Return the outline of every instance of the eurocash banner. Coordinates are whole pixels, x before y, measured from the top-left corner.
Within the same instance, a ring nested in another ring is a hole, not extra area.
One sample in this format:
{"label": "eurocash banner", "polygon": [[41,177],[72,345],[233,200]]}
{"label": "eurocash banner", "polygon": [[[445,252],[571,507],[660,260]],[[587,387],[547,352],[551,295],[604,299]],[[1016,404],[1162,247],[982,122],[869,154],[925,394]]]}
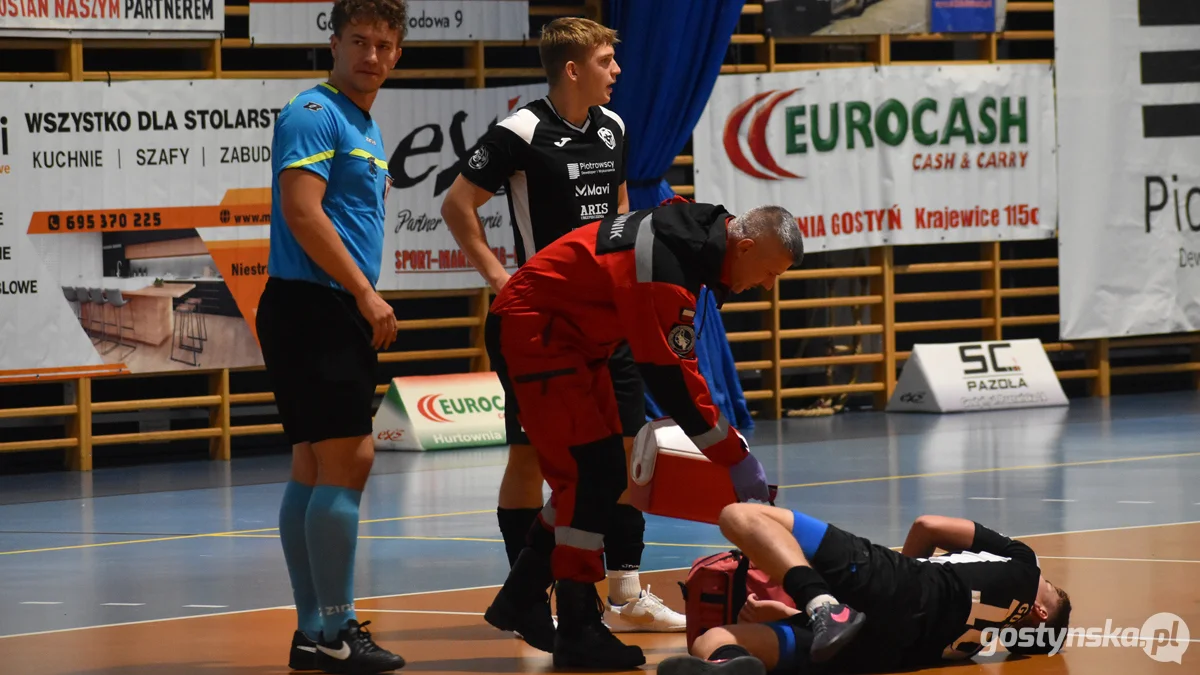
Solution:
{"label": "eurocash banner", "polygon": [[1068,399],[1039,339],[943,344],[917,344],[904,366],[892,397],[886,408],[888,412],[935,412],[939,413],[1068,405]]}
{"label": "eurocash banner", "polygon": [[1059,128],[1059,180],[1062,208],[1059,256],[1061,335],[1067,340],[1200,331],[1200,50],[1200,4],[1173,0],[1060,0],[1054,4]]}
{"label": "eurocash banner", "polygon": [[498,378],[494,372],[449,375],[402,377],[393,379],[374,419],[373,432],[376,449],[423,451],[470,447],[503,445],[507,443],[504,413],[505,394]]}
{"label": "eurocash banner", "polygon": [[1055,139],[1052,70],[1040,65],[857,68],[720,77],[694,132],[695,199],[724,205],[736,213],[763,204],[782,204],[798,218],[807,251],[826,251],[886,245],[932,244],[1052,238],[1056,226]]}
{"label": "eurocash banner", "polygon": [[[269,237],[272,135],[278,113],[291,98],[317,81],[202,81],[0,84],[0,351],[0,381],[86,373],[148,372],[262,365],[252,320],[266,279]],[[488,127],[541,89],[521,87],[489,90],[383,90],[371,111],[380,122],[394,184],[387,200],[386,243],[380,289],[481,287],[484,283],[466,260],[440,217],[441,199],[471,148]],[[516,264],[506,200],[501,195],[480,209],[493,247],[513,268]]]}
{"label": "eurocash banner", "polygon": [[110,37],[126,39],[173,38],[217,38],[225,31],[224,0],[0,0],[0,36],[96,38]]}
{"label": "eurocash banner", "polygon": [[[406,42],[480,40],[525,40],[529,38],[529,0],[409,0],[406,4],[408,20]],[[330,23],[331,0],[316,2],[305,0],[250,0],[249,36],[254,44],[328,44],[332,31]]]}

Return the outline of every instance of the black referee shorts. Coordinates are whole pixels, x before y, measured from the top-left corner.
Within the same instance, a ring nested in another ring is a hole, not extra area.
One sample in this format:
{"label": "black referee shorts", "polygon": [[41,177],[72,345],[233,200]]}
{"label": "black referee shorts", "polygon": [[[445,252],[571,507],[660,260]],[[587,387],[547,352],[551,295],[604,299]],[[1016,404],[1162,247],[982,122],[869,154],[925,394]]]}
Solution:
{"label": "black referee shorts", "polygon": [[[628,343],[622,342],[614,351],[609,361],[608,366],[616,400],[624,438],[634,438],[645,423],[646,416],[644,384]],[[499,379],[505,394],[505,422],[507,443],[531,445],[518,419],[519,406],[510,381],[505,361],[500,349],[499,336],[500,317],[489,313],[485,327],[485,342],[491,364]]]}
{"label": "black referee shorts", "polygon": [[290,444],[313,443],[333,438],[371,435],[377,358],[371,339],[374,331],[358,310],[354,298],[348,293],[305,281],[269,278],[259,303],[256,318],[256,326],[261,349],[284,429]]}

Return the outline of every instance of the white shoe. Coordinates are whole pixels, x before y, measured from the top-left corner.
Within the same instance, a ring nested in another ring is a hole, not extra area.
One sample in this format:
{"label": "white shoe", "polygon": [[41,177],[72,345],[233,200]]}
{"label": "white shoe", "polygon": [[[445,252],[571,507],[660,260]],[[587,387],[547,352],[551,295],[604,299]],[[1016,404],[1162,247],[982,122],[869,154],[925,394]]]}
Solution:
{"label": "white shoe", "polygon": [[661,599],[651,593],[649,584],[637,600],[628,602],[622,605],[612,605],[607,599],[603,621],[613,633],[638,632],[686,632],[686,617],[666,606]]}

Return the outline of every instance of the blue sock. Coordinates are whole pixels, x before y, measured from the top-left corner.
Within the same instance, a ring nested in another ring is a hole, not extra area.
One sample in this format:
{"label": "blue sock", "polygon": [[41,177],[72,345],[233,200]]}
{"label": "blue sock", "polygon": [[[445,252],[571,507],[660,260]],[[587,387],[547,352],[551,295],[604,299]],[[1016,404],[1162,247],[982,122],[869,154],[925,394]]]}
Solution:
{"label": "blue sock", "polygon": [[318,485],[314,489],[308,505],[305,524],[309,555],[324,639],[330,642],[352,620],[356,618],[353,606],[354,593],[353,580],[356,547],[359,522],[359,507],[362,495],[361,491],[329,485]]}
{"label": "blue sock", "polygon": [[799,544],[805,557],[811,561],[818,549],[828,528],[828,524],[798,511],[793,511],[794,521],[792,531],[793,535]]}
{"label": "blue sock", "polygon": [[[795,627],[785,620],[768,623],[767,626],[773,630],[778,641],[778,649],[779,653],[776,666],[768,674],[773,675],[796,672],[798,651],[799,647]],[[810,634],[805,641],[809,643],[803,646],[806,657],[812,639]]]}
{"label": "blue sock", "polygon": [[286,486],[279,514],[279,531],[297,610],[298,630],[302,631],[312,640],[320,637],[321,625],[315,589],[307,551],[305,530],[306,514],[313,488],[291,479]]}

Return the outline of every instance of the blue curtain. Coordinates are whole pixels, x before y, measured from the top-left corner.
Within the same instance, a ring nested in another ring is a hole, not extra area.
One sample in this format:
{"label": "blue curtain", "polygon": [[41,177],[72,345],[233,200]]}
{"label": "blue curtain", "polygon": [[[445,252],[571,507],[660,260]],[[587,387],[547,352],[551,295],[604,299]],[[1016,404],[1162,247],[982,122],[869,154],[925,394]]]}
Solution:
{"label": "blue curtain", "polygon": [[[663,178],[675,158],[686,145],[710,95],[742,11],[744,0],[607,0],[607,24],[619,32],[615,55],[622,71],[616,82],[610,107],[624,120],[629,147],[627,181],[631,209],[650,208],[675,195]],[[707,381],[715,403],[739,430],[753,427],[720,315],[712,296],[705,290],[699,299],[696,321],[699,331],[696,350],[700,369]],[[647,395],[648,417],[663,416],[657,404]]]}
{"label": "blue curtain", "polygon": [[608,25],[617,31],[620,42],[615,48],[617,61],[622,70],[615,85],[610,107],[625,121],[629,150],[627,173],[630,202],[633,209],[654,206],[675,195],[663,178],[678,154],[686,145],[711,93],[742,11],[745,0],[608,0]]}

